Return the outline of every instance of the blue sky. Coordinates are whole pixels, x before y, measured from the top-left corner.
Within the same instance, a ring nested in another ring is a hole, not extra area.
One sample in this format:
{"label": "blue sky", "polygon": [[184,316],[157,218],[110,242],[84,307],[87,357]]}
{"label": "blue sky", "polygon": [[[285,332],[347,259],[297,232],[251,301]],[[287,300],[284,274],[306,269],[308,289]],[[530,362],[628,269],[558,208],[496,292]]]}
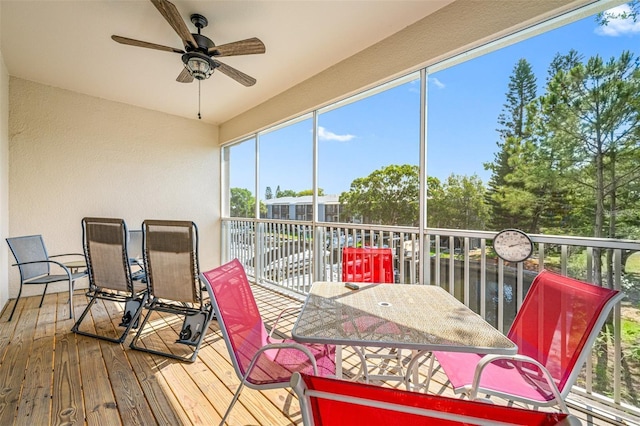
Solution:
{"label": "blue sky", "polygon": [[[510,76],[517,61],[523,57],[531,64],[537,79],[540,95],[547,76],[548,65],[557,53],[564,54],[574,48],[586,59],[597,54],[606,59],[619,56],[622,51],[629,50],[639,56],[640,23],[613,21],[606,27],[598,27],[593,16],[430,75],[428,99],[427,174],[443,179],[453,173],[464,175],[477,174],[486,184],[490,175],[483,167],[483,163],[493,161],[497,138],[497,118],[503,106]],[[414,81],[319,115],[319,185],[328,194],[337,194],[348,190],[351,182],[389,164],[419,164],[419,84]],[[312,155],[311,118],[262,136],[260,140],[260,198],[264,199],[265,187],[270,186],[275,193],[276,187],[298,191],[311,188]],[[243,144],[232,148],[231,165],[231,187],[253,188],[253,145]]]}

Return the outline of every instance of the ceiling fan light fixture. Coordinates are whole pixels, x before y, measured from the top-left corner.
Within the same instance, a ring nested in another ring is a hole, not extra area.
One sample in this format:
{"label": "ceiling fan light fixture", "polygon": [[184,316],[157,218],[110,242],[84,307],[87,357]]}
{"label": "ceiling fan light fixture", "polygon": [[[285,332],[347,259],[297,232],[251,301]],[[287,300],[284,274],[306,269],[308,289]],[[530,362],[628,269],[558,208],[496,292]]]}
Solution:
{"label": "ceiling fan light fixture", "polygon": [[216,67],[211,58],[206,55],[199,52],[189,52],[182,55],[182,60],[188,70],[195,79],[202,80],[209,78],[212,74]]}

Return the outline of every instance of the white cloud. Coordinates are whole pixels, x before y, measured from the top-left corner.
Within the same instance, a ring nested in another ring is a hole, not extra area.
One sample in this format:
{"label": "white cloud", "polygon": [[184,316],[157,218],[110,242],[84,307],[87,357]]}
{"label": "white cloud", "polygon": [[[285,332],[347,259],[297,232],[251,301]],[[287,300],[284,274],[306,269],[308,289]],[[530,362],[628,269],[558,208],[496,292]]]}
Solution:
{"label": "white cloud", "polygon": [[[608,25],[600,25],[595,29],[595,33],[599,35],[616,37],[622,35],[640,33],[640,22],[635,22],[629,18],[625,19],[615,18],[609,19]],[[608,10],[604,13],[618,15],[622,13],[630,13],[631,9],[626,4]]]}
{"label": "white cloud", "polygon": [[349,141],[355,138],[357,136],[349,134],[339,135],[327,130],[323,127],[319,126],[318,129],[318,136],[319,140],[333,140],[343,142]]}
{"label": "white cloud", "polygon": [[[447,86],[437,78],[435,77],[428,77],[428,82],[434,85],[439,89],[443,89]],[[411,80],[409,91],[413,93],[420,93],[420,85],[419,87],[420,80],[413,80],[412,82]]]}
{"label": "white cloud", "polygon": [[434,77],[430,77],[429,80],[431,82],[437,87],[440,89],[444,89],[446,87],[444,83],[442,83],[439,79]]}

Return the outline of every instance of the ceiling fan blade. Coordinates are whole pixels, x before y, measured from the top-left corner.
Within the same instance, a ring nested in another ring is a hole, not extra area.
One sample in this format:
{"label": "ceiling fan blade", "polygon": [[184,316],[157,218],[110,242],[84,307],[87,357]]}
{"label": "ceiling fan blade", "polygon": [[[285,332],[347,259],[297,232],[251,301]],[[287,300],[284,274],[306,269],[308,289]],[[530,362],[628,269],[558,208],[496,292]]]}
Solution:
{"label": "ceiling fan blade", "polygon": [[176,79],[177,82],[184,83],[190,83],[195,79],[185,66],[181,72]]}
{"label": "ceiling fan blade", "polygon": [[194,48],[198,46],[195,40],[174,4],[166,0],[150,0],[184,42],[186,46],[188,43]]}
{"label": "ceiling fan blade", "polygon": [[247,39],[222,45],[213,47],[209,49],[208,53],[215,56],[232,56],[252,54],[263,54],[266,50],[265,45],[256,37]]}
{"label": "ceiling fan blade", "polygon": [[122,44],[128,45],[148,48],[165,51],[178,53],[182,54],[185,53],[183,50],[166,46],[156,44],[148,42],[137,40],[115,35],[112,35],[111,38],[115,41]]}
{"label": "ceiling fan blade", "polygon": [[248,87],[253,85],[256,83],[256,79],[247,75],[236,69],[232,67],[217,61],[214,61],[217,67],[216,69],[240,83]]}

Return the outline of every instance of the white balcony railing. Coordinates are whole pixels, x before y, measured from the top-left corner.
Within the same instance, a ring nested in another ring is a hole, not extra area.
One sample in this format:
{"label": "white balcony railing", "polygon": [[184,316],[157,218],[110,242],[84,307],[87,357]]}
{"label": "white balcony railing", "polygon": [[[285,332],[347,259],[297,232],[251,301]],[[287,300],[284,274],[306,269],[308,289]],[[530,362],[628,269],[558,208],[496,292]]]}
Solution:
{"label": "white balcony railing", "polygon": [[[640,288],[640,282],[634,283],[624,275],[624,262],[630,254],[640,250],[640,242],[620,240],[542,235],[530,235],[535,246],[534,254],[529,260],[515,264],[509,264],[496,257],[490,247],[495,232],[427,228],[421,239],[419,228],[291,221],[240,219],[223,219],[223,252],[226,259],[238,258],[257,283],[268,283],[304,296],[314,281],[342,281],[342,248],[347,247],[387,247],[392,249],[395,282],[440,285],[499,329],[506,333],[536,273],[545,268],[586,281],[616,289]],[[630,361],[640,365],[636,348],[623,346],[621,330],[622,308],[633,309],[626,300],[615,308],[610,322],[602,332],[593,356],[588,361],[573,393],[635,416],[640,416],[638,397],[635,392],[640,380],[637,372],[640,366],[630,367]]]}

